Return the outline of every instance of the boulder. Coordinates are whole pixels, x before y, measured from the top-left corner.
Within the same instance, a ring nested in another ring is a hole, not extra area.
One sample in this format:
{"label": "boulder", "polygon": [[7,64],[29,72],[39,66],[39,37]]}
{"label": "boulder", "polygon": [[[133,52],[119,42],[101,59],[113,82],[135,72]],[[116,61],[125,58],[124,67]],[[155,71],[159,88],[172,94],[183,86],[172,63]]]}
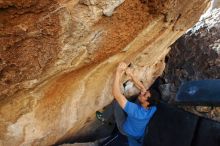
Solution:
{"label": "boulder", "polygon": [[[170,93],[167,95],[163,95],[164,100],[172,101],[173,97],[175,97],[179,87],[183,83],[187,81],[209,79],[220,79],[220,8],[212,10],[207,14],[194,26],[184,35],[177,40],[171,47],[172,48],[166,59],[167,65],[165,69],[163,77],[166,84],[172,84],[176,90],[172,90],[169,88],[163,89],[161,88],[162,94],[163,92]],[[198,115],[203,116],[214,119],[220,121],[219,113],[216,112],[216,108],[207,107],[193,107],[189,108],[183,107],[187,110],[197,114]]]}
{"label": "boulder", "polygon": [[112,78],[117,64],[121,61],[131,62],[136,70],[136,76],[145,83],[151,84],[155,78],[161,74],[165,66],[164,59],[170,48],[169,46],[187,30],[196,23],[201,15],[209,7],[209,0],[194,0],[190,1],[174,0],[156,1],[142,0],[39,0],[5,0],[0,2],[0,40],[1,44],[0,57],[0,145],[7,146],[27,146],[31,145],[36,146],[52,145],[56,143],[63,142],[67,139],[77,134],[83,127],[91,122],[95,112],[111,102],[113,98],[111,94]]}

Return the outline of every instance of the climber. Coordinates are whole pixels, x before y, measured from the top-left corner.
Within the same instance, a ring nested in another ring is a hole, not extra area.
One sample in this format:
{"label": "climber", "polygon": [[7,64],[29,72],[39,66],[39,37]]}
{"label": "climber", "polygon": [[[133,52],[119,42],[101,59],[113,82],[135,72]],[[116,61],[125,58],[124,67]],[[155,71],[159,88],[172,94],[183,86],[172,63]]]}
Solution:
{"label": "climber", "polygon": [[[143,142],[145,131],[149,122],[149,121],[155,112],[156,110],[156,106],[151,106],[151,95],[150,91],[146,90],[144,86],[133,74],[131,70],[127,65],[126,63],[122,62],[117,67],[114,79],[112,93],[117,102],[115,103],[114,108],[115,120],[117,125],[120,132],[128,137],[128,140],[129,146],[141,146]],[[125,73],[129,76],[130,76],[134,83],[140,90],[140,94],[136,103],[133,103],[127,100],[125,96],[121,93],[120,88],[120,82],[121,78],[124,74]]]}

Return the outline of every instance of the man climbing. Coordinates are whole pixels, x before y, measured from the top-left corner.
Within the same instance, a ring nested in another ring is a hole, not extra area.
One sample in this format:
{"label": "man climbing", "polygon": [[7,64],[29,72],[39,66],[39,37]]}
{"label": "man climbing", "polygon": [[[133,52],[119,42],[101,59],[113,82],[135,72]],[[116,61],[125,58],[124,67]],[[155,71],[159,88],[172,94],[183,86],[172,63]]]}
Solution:
{"label": "man climbing", "polygon": [[[133,75],[131,69],[127,67],[127,63],[121,62],[118,66],[116,70],[116,71],[113,84],[112,93],[117,102],[115,103],[114,110],[115,117],[116,123],[120,132],[128,137],[128,140],[129,146],[141,146],[143,142],[145,131],[149,122],[149,121],[155,112],[156,111],[156,107],[155,106],[151,106],[149,100],[151,95],[149,91],[145,89],[144,85]],[[141,91],[141,92],[136,103],[133,103],[127,100],[125,96],[121,93],[120,88],[120,82],[121,78],[125,73],[130,76],[134,83]]]}

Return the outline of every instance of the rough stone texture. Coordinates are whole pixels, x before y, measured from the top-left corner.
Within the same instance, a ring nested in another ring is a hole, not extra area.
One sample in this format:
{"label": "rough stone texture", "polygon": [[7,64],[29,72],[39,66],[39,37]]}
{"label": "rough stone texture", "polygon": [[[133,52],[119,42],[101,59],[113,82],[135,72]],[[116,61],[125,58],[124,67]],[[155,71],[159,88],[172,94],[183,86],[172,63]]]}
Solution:
{"label": "rough stone texture", "polygon": [[[172,102],[176,95],[176,93],[180,84],[185,81],[204,79],[220,79],[220,9],[214,9],[210,14],[205,17],[183,36],[174,43],[171,48],[172,48],[169,54],[166,59],[167,59],[167,65],[163,76],[165,80],[166,84],[161,86],[162,92],[166,101]],[[186,107],[186,109],[200,115],[203,115],[207,117],[215,119],[220,121],[220,114],[215,111],[220,109],[218,108],[198,107],[194,107],[194,110],[190,107]],[[166,85],[170,85],[166,88],[162,87]]]}
{"label": "rough stone texture", "polygon": [[220,0],[213,0],[211,7],[212,9],[219,8],[220,8]]}
{"label": "rough stone texture", "polygon": [[[24,85],[20,84],[26,84],[35,84],[37,81],[33,79],[35,79],[40,77],[43,73],[57,58],[59,52],[60,46],[58,39],[59,39],[60,32],[59,13],[51,13],[59,7],[57,2],[52,2],[47,0],[35,1],[25,0],[27,1],[22,1],[23,3],[15,1],[10,3],[7,1],[1,5],[2,8],[0,14],[1,19],[0,22],[0,40],[1,44],[0,53],[0,93],[0,99],[7,98],[5,97],[11,96],[20,89],[24,88]],[[47,16],[51,12],[50,17]]]}
{"label": "rough stone texture", "polygon": [[[169,46],[199,19],[200,16],[209,4],[209,0],[194,0],[189,2],[180,0],[151,1],[139,0],[52,0],[1,0],[0,5],[0,41],[1,45],[0,56],[0,145],[6,146],[27,145],[51,145],[60,141],[64,141],[70,137],[75,135],[86,123],[90,123],[95,111],[110,103],[113,98],[111,92],[112,75],[118,62],[124,60],[132,63],[136,71],[135,73],[146,85],[151,84],[154,78],[161,74],[164,68],[164,60],[165,56],[170,49]],[[154,76],[149,78],[149,74]]]}

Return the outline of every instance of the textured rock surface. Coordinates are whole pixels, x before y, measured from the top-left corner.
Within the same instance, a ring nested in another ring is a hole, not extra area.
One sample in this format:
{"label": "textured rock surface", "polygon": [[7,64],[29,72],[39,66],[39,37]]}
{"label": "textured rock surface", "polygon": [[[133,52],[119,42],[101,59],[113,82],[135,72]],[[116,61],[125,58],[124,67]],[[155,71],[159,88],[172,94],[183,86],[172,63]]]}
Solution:
{"label": "textured rock surface", "polygon": [[147,78],[147,74],[153,74],[153,78],[161,74],[164,67],[164,58],[168,51],[171,44],[198,20],[200,16],[207,7],[209,0],[194,0],[189,2],[180,0],[151,1],[139,0],[67,0],[24,0],[20,1],[14,0],[2,0],[0,4],[0,41],[1,45],[0,56],[0,145],[14,146],[17,145],[51,145],[58,141],[62,141],[76,134],[85,124],[90,122],[91,118],[95,111],[108,104],[112,100],[111,91],[112,76],[116,65],[119,61],[125,60],[132,62],[137,71],[136,74],[144,82],[151,79]]}
{"label": "textured rock surface", "polygon": [[[199,22],[189,31],[172,45],[171,50],[167,58],[168,59],[167,66],[165,70],[164,77],[166,84],[161,87],[164,93],[164,99],[170,102],[174,99],[176,91],[177,91],[179,86],[182,82],[191,80],[208,79],[220,79],[220,9],[214,9],[209,15],[204,18]],[[192,109],[191,107],[187,107],[186,109],[200,115],[203,115],[220,121],[220,113],[216,112],[220,108],[197,107],[193,107],[196,109]],[[166,85],[170,85],[166,88],[162,88]],[[170,96],[172,98],[166,98]],[[206,114],[200,114],[204,112]]]}
{"label": "textured rock surface", "polygon": [[220,8],[220,0],[213,0],[211,7],[212,9],[219,8]]}

